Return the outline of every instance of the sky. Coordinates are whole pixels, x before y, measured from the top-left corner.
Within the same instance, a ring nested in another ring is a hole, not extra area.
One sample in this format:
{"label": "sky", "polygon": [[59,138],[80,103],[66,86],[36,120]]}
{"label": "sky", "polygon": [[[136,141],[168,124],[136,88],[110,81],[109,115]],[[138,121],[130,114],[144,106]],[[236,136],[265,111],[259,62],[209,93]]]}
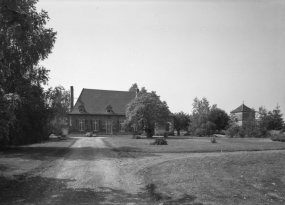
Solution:
{"label": "sky", "polygon": [[162,100],[166,101],[171,112],[192,112],[193,99],[206,97],[211,105],[215,104],[228,113],[244,103],[248,107],[257,109],[262,105],[268,110],[274,110],[278,103],[282,113],[285,113],[285,1],[281,0],[174,0],[82,0],[40,0],[36,5],[38,12],[42,9],[48,12],[50,19],[46,26],[57,31],[57,39],[52,54],[39,64],[50,70],[49,86],[63,85],[67,90],[73,85],[75,98],[79,96],[83,88],[109,90],[128,91],[132,84],[137,83],[140,88],[144,87],[149,91],[156,91]]}

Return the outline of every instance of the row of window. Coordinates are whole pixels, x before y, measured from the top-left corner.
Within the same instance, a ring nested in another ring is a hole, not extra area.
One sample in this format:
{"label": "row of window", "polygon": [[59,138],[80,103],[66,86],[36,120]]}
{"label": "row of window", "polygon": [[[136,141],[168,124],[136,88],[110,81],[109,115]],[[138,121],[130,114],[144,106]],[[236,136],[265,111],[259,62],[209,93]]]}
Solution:
{"label": "row of window", "polygon": [[[112,133],[116,126],[115,125],[113,121],[114,120],[104,120],[106,121],[101,121],[102,129],[106,130],[106,133]],[[83,131],[88,130],[88,121],[84,119],[79,119],[78,122],[78,129],[79,131]],[[99,120],[92,120],[91,127],[90,129],[93,131],[99,131]],[[125,132],[124,123],[126,121],[122,120],[119,120],[119,131],[121,132]]]}

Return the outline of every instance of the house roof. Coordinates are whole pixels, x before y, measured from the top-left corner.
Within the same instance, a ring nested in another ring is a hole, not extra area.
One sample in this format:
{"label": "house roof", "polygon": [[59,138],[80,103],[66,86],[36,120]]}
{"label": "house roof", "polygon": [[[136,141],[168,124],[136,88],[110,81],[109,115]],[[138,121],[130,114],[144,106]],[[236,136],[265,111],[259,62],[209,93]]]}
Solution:
{"label": "house roof", "polygon": [[127,103],[128,105],[131,101],[131,100],[135,98],[136,94],[135,92],[123,91],[100,90],[94,89],[86,89],[84,88],[81,93],[77,101],[72,110],[69,114],[80,114],[78,108],[81,105],[83,105],[85,109],[85,113],[90,114],[107,114],[105,109],[109,106],[111,106],[114,114],[125,115]]}
{"label": "house roof", "polygon": [[235,109],[236,110],[231,111],[231,113],[248,112],[252,112],[255,111],[243,104],[242,105]]}

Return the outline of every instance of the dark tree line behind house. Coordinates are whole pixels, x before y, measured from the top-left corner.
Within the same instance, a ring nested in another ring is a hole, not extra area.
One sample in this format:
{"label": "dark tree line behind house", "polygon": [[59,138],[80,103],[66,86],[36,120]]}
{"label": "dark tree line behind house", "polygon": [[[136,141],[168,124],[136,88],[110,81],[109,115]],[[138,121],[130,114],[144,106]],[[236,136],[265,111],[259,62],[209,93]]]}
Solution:
{"label": "dark tree line behind house", "polygon": [[38,65],[40,61],[46,59],[52,51],[56,38],[56,33],[50,28],[45,27],[46,23],[49,19],[47,12],[43,11],[37,12],[35,5],[37,1],[0,0],[0,15],[1,19],[0,26],[0,97],[0,145],[14,145],[38,142],[44,140],[50,131],[49,124],[54,118],[55,112],[52,107],[48,102],[50,97],[50,92],[43,89],[42,85],[47,84],[49,78],[48,75],[49,71],[45,68]]}

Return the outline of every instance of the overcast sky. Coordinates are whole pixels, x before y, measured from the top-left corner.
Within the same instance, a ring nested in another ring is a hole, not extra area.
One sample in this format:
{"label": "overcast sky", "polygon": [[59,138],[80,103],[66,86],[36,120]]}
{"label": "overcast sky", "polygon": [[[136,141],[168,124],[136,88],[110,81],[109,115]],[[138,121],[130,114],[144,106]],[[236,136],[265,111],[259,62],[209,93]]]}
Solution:
{"label": "overcast sky", "polygon": [[65,0],[39,0],[36,8],[47,10],[50,20],[47,26],[58,32],[57,39],[53,52],[48,59],[40,63],[51,71],[49,85],[53,87],[60,84],[66,88],[74,86],[76,99],[83,88],[127,91],[134,82],[150,91],[156,91],[168,104],[171,111],[176,112],[183,111],[191,114],[193,99],[205,97],[209,100],[210,104],[216,104],[228,113],[242,104],[243,100],[248,107],[257,109],[262,106],[269,110],[274,109],[278,103],[282,112],[285,113],[285,1],[229,0],[188,0],[125,1]]}

